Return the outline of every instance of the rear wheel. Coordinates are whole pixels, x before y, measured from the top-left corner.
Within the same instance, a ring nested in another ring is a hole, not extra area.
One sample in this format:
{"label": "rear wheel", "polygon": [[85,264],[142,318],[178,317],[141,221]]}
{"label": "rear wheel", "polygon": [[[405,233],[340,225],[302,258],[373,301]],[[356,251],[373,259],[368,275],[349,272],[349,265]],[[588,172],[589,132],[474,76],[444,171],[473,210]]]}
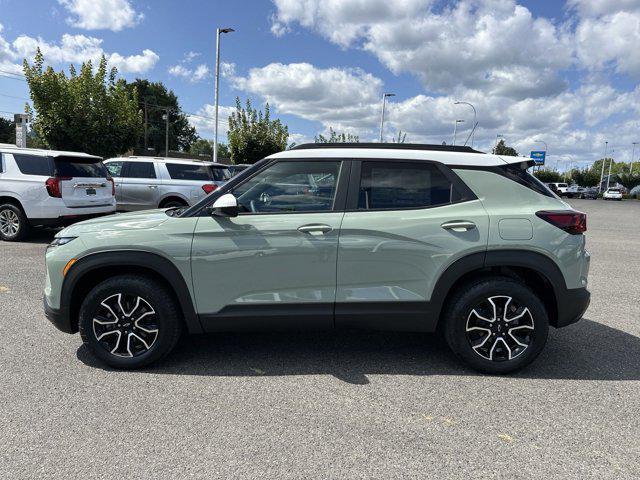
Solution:
{"label": "rear wheel", "polygon": [[85,298],[80,309],[79,330],[83,341],[97,357],[114,368],[133,369],[148,365],[167,355],[175,346],[180,336],[181,326],[178,309],[170,292],[159,283],[147,277],[128,275],[123,275],[108,279],[96,286]]}
{"label": "rear wheel", "polygon": [[461,288],[451,297],[444,314],[444,332],[447,343],[456,355],[474,369],[491,374],[503,374],[519,370],[533,361],[543,349],[548,336],[548,315],[540,299],[525,285],[509,278],[493,277],[476,281]]}
{"label": "rear wheel", "polygon": [[161,208],[167,208],[182,207],[187,206],[187,203],[178,199],[170,199],[165,201],[158,207]]}
{"label": "rear wheel", "polygon": [[0,205],[0,239],[7,241],[18,241],[25,238],[29,229],[29,223],[25,215],[19,207],[11,203],[8,203]]}

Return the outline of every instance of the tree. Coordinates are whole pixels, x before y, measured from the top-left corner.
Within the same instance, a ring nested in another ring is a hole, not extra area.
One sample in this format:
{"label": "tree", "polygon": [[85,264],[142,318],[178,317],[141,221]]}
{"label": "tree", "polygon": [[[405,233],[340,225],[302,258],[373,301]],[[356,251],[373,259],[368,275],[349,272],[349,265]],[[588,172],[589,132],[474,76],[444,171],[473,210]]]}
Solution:
{"label": "tree", "polygon": [[15,138],[16,129],[15,124],[13,121],[0,117],[0,143],[6,143],[15,144],[16,139]]}
{"label": "tree", "polygon": [[[190,146],[189,153],[200,156],[206,156],[212,158],[213,154],[213,141],[199,138]],[[229,149],[227,144],[223,143],[218,143],[217,154],[218,159],[230,159],[230,154]]]}
{"label": "tree", "polygon": [[554,170],[544,169],[532,172],[534,176],[544,183],[553,183],[561,181],[561,177],[560,173]]}
{"label": "tree", "polygon": [[405,143],[407,133],[405,131],[404,133],[400,130],[399,129],[397,139],[395,136],[392,140],[393,143]]}
{"label": "tree", "polygon": [[329,127],[329,138],[327,138],[321,134],[314,137],[314,143],[359,143],[359,136],[348,133],[342,133],[338,134],[332,127]]}
{"label": "tree", "polygon": [[507,156],[518,156],[518,152],[512,147],[507,146],[505,143],[504,139],[500,139],[500,140],[493,150],[493,154]]}
{"label": "tree", "polygon": [[252,164],[269,155],[287,149],[288,129],[277,119],[271,121],[269,103],[265,105],[264,113],[260,110],[253,108],[249,100],[245,101],[247,105],[243,108],[237,96],[236,101],[236,111],[229,116],[229,130],[227,135],[229,143],[230,156],[233,163],[247,163]]}
{"label": "tree", "polygon": [[141,123],[141,119],[136,93],[127,89],[124,80],[116,80],[117,70],[114,68],[107,72],[107,60],[103,55],[95,72],[91,61],[83,63],[78,74],[73,64],[69,68],[69,77],[62,71],[57,73],[50,67],[43,69],[44,60],[41,52],[38,48],[32,67],[25,58],[23,66],[35,112],[26,107],[33,119],[32,127],[37,137],[49,148],[86,152],[104,157],[111,157],[123,153],[135,145]]}
{"label": "tree", "polygon": [[620,183],[629,190],[633,189],[635,187],[640,184],[640,172],[638,173],[635,172],[631,174],[627,173],[623,173],[618,175],[619,183]]}
{"label": "tree", "polygon": [[[143,112],[143,120],[137,142],[138,147],[151,148],[157,152],[164,152],[166,140],[166,121],[163,117],[169,109],[169,150],[189,151],[190,147],[198,138],[196,130],[189,122],[188,118],[181,109],[176,95],[161,82],[151,82],[145,79],[137,79],[133,82],[126,85],[130,92],[137,92],[140,107]],[[147,121],[146,142],[144,131],[144,115],[145,109]]]}

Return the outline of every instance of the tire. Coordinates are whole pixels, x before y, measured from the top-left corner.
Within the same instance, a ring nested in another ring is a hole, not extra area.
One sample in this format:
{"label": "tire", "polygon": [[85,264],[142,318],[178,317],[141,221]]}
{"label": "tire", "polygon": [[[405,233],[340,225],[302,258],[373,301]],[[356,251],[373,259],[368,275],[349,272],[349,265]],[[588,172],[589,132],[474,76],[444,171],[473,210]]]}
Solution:
{"label": "tire", "polygon": [[[504,277],[489,277],[466,284],[457,290],[450,298],[444,312],[444,336],[450,348],[461,360],[472,368],[481,372],[492,374],[505,374],[519,370],[534,361],[543,349],[547,340],[549,324],[547,312],[543,304],[533,291],[520,282]],[[516,308],[512,315],[505,316],[503,312],[508,308]],[[493,323],[480,318],[494,320]]]}
{"label": "tire", "polygon": [[27,236],[30,227],[29,222],[21,208],[11,203],[6,203],[1,205],[0,206],[0,239],[7,241],[18,241],[23,240]]}
{"label": "tire", "polygon": [[149,365],[161,359],[173,350],[181,334],[182,324],[177,306],[170,291],[149,277],[133,275],[121,275],[107,279],[92,289],[82,302],[79,315],[79,331],[84,344],[102,361],[112,367],[120,369],[135,369]]}
{"label": "tire", "polygon": [[184,202],[179,200],[170,200],[163,203],[158,207],[161,208],[166,208],[183,207],[188,205]]}

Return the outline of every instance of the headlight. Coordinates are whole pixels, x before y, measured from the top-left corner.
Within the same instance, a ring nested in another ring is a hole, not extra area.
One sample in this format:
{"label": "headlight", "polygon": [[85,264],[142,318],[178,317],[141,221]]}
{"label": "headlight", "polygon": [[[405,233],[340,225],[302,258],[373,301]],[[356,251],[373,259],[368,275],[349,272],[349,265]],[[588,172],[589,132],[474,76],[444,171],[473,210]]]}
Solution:
{"label": "headlight", "polygon": [[61,246],[66,244],[78,237],[56,237],[49,246],[50,247]]}

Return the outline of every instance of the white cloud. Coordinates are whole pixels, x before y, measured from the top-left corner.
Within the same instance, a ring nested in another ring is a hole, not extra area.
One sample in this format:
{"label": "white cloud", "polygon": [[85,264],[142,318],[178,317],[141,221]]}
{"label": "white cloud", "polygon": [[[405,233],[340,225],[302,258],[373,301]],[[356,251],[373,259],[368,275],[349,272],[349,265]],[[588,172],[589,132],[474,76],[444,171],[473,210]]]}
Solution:
{"label": "white cloud", "polygon": [[[213,104],[204,104],[196,113],[196,115],[188,115],[190,124],[195,127],[199,135],[206,138],[213,138],[214,134],[215,116],[215,109]],[[218,135],[219,141],[222,141],[226,136],[228,129],[228,117],[236,110],[235,107],[227,106],[219,106],[218,113]]]}
{"label": "white cloud", "polygon": [[231,62],[221,62],[220,65],[220,75],[224,78],[233,78],[236,74],[236,64]]}
{"label": "white cloud", "polygon": [[119,31],[125,28],[134,26],[144,18],[143,14],[135,11],[128,0],[58,0],[59,3],[73,15],[67,19],[69,24],[75,27],[87,30],[93,30],[106,29],[114,31]]}
{"label": "white cloud", "polygon": [[176,77],[180,77],[185,79],[192,83],[197,83],[205,80],[209,78],[211,73],[207,65],[201,64],[192,69],[183,63],[179,63],[169,68],[168,71],[169,74]]}
{"label": "white cloud", "polygon": [[6,41],[2,35],[4,28],[2,24],[0,24],[0,70],[10,73],[21,74],[22,72],[22,66],[16,63],[19,59],[15,52],[12,48],[8,41]]}
{"label": "white cloud", "polygon": [[152,69],[160,58],[153,50],[145,49],[141,54],[126,56],[116,52],[112,53],[106,52],[102,47],[102,39],[81,35],[64,34],[59,44],[50,43],[39,37],[35,38],[23,35],[15,39],[12,44],[12,49],[17,58],[31,60],[34,56],[38,47],[42,50],[46,62],[52,64],[81,63],[89,60],[96,64],[104,54],[107,59],[109,66],[116,66],[121,73],[133,73],[137,74],[144,73]]}

